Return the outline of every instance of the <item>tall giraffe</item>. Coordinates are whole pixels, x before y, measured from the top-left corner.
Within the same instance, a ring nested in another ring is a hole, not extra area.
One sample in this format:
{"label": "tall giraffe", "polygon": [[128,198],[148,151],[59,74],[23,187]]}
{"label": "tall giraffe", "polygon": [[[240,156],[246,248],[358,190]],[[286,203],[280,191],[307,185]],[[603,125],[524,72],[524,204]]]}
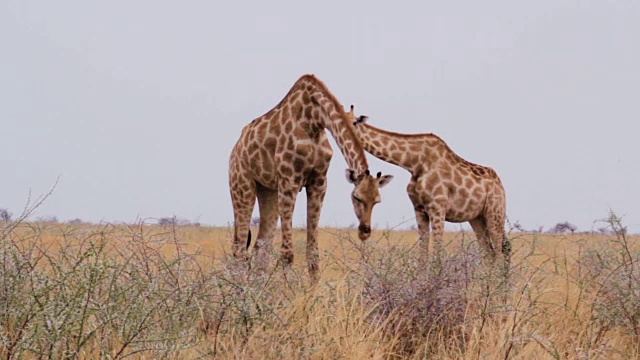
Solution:
{"label": "tall giraffe", "polygon": [[361,240],[365,240],[371,235],[371,218],[373,206],[380,201],[379,189],[386,185],[394,177],[378,173],[375,178],[370,174],[364,150],[355,135],[348,114],[322,81],[310,74],[301,76],[287,94],[275,108],[245,126],[231,154],[229,166],[230,189],[234,212],[234,239],[233,252],[236,257],[245,256],[251,241],[250,220],[257,197],[260,214],[260,226],[253,250],[258,258],[265,257],[266,248],[271,247],[279,215],[281,219],[282,244],[281,259],[286,265],[293,262],[292,235],[292,218],[297,194],[305,187],[307,198],[307,245],[306,254],[308,270],[312,281],[317,282],[319,257],[317,239],[317,227],[327,187],[327,173],[333,152],[324,130],[328,129],[338,145],[350,168],[346,170],[347,180],[355,186],[351,195],[354,211],[359,220],[358,235]]}
{"label": "tall giraffe", "polygon": [[408,170],[412,175],[407,191],[414,208],[417,223],[424,252],[428,255],[431,244],[435,246],[437,256],[441,254],[445,221],[458,223],[468,221],[473,229],[480,244],[494,260],[502,259],[507,270],[510,262],[510,245],[505,235],[506,195],[500,178],[492,168],[474,164],[460,157],[439,137],[431,133],[419,134],[403,134],[386,131],[366,124],[367,116],[356,117],[351,108],[350,116],[356,133],[365,150],[380,159]]}

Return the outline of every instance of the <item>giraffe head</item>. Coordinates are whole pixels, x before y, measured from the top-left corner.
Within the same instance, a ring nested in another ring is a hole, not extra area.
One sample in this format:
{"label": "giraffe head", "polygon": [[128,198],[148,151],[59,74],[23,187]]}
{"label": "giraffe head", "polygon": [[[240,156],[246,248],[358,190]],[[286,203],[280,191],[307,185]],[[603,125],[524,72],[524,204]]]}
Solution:
{"label": "giraffe head", "polygon": [[358,235],[361,240],[367,240],[371,234],[371,220],[373,208],[376,204],[380,202],[381,198],[379,189],[383,187],[393,179],[393,175],[386,175],[382,176],[381,172],[378,172],[376,177],[372,176],[367,169],[365,173],[358,175],[353,169],[347,169],[346,174],[347,180],[355,185],[351,195],[354,211],[360,223],[358,227]]}
{"label": "giraffe head", "polygon": [[[355,213],[360,222],[358,229],[358,235],[361,240],[367,240],[371,234],[371,221],[372,211],[375,204],[379,203],[381,198],[379,189],[385,186],[393,179],[393,175],[383,175],[379,171],[376,176],[372,176],[368,170],[358,175],[354,169],[346,169],[346,177],[349,182],[355,185],[352,195],[352,200]],[[366,116],[357,117],[354,112],[354,107],[352,104],[349,112],[344,111],[350,123],[355,123],[367,118]]]}

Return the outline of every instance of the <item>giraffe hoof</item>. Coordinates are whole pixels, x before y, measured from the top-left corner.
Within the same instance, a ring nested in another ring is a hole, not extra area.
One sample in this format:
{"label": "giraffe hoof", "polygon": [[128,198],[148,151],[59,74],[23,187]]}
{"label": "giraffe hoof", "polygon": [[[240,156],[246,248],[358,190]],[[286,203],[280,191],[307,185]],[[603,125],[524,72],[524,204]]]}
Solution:
{"label": "giraffe hoof", "polygon": [[293,262],[293,255],[292,253],[288,253],[282,255],[280,260],[284,267],[290,267]]}

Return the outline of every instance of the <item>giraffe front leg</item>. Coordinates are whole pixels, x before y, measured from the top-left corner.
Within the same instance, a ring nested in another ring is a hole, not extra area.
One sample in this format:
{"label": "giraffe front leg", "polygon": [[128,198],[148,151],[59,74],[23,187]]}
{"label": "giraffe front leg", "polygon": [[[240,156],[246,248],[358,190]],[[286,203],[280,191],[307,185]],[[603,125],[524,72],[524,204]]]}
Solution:
{"label": "giraffe front leg", "polygon": [[443,244],[444,228],[446,209],[446,200],[444,201],[435,201],[429,204],[429,207],[427,211],[431,224],[430,242],[434,247],[434,260],[437,267],[441,264],[444,254]]}
{"label": "giraffe front leg", "polygon": [[419,242],[420,256],[421,260],[427,263],[429,258],[430,236],[430,220],[423,201],[417,188],[418,184],[418,178],[412,178],[407,187],[407,193],[413,205],[419,234]]}
{"label": "giraffe front leg", "polygon": [[306,255],[308,269],[312,285],[318,282],[319,257],[318,248],[318,225],[327,186],[326,178],[315,178],[313,184],[307,186],[306,190],[307,194],[307,242]]}
{"label": "giraffe front leg", "polygon": [[282,243],[280,261],[286,266],[292,264],[294,256],[292,242],[292,223],[295,204],[299,188],[292,189],[288,187],[284,188],[280,187],[278,191],[278,209],[280,213],[281,221]]}
{"label": "giraffe front leg", "polygon": [[430,231],[429,229],[430,225],[430,221],[429,217],[423,208],[416,208],[415,211],[417,227],[418,227],[421,257],[426,261],[429,257],[430,235]]}

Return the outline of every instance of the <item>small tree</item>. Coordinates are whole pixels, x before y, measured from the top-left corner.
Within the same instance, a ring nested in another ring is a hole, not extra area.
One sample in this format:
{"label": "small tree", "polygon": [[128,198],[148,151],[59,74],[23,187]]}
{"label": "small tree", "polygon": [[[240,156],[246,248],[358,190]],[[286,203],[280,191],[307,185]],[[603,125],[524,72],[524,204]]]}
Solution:
{"label": "small tree", "polygon": [[512,226],[513,229],[520,232],[524,232],[526,231],[523,226],[518,222],[520,221],[516,221]]}
{"label": "small tree", "polygon": [[12,216],[13,214],[6,209],[2,208],[4,209],[0,209],[0,221],[9,222],[12,220]]}
{"label": "small tree", "polygon": [[36,221],[42,223],[58,223],[59,221],[60,220],[56,217],[58,216],[41,216],[37,218],[36,217]]}
{"label": "small tree", "polygon": [[570,232],[573,234],[577,230],[576,226],[566,221],[564,222],[558,223],[550,230],[553,231],[551,232],[563,234],[562,233]]}
{"label": "small tree", "polygon": [[176,224],[176,218],[175,216],[173,217],[163,217],[159,219],[158,220],[158,225],[159,225],[163,227],[167,227],[172,226]]}

